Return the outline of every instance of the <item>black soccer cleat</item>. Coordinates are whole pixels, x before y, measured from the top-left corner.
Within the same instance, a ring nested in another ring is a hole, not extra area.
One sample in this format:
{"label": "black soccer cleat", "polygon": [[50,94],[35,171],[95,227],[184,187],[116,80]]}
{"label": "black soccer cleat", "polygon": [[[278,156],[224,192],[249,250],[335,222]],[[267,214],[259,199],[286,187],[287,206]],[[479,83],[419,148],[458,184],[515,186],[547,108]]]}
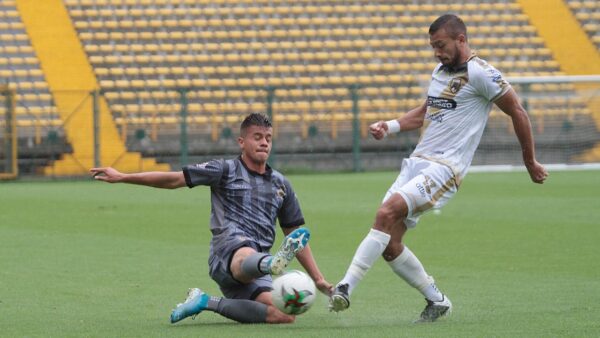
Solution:
{"label": "black soccer cleat", "polygon": [[434,322],[439,318],[450,314],[452,309],[452,303],[444,294],[442,300],[437,302],[426,299],[427,303],[425,308],[420,315],[419,319],[415,321],[415,323],[430,322]]}
{"label": "black soccer cleat", "polygon": [[346,310],[350,306],[349,295],[348,291],[349,285],[347,284],[338,284],[335,288],[330,298],[329,305],[329,310],[331,311],[338,312]]}

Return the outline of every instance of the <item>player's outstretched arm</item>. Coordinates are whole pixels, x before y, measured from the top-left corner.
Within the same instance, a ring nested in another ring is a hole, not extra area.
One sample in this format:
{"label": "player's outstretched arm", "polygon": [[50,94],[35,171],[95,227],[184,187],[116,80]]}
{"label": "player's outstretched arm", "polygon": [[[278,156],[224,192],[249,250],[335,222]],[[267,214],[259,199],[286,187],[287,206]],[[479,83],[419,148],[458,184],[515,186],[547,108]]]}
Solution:
{"label": "player's outstretched arm", "polygon": [[[369,130],[372,136],[377,140],[382,139],[390,133],[399,132],[400,130],[405,131],[413,130],[422,127],[424,120],[424,118],[427,108],[425,101],[422,105],[411,110],[406,114],[397,120],[385,121],[379,121],[370,125]],[[398,123],[395,125],[396,130],[390,130],[390,123]]]}
{"label": "player's outstretched arm", "polygon": [[511,87],[508,92],[494,102],[502,111],[511,117],[514,129],[521,146],[523,159],[525,165],[533,182],[542,184],[548,175],[548,174],[544,167],[536,160],[534,144],[530,120],[527,113],[520,103],[517,95]]}
{"label": "player's outstretched arm", "polygon": [[149,186],[158,188],[169,189],[173,189],[186,186],[185,178],[182,171],[176,172],[144,172],[128,174],[122,173],[115,169],[110,167],[104,167],[102,168],[91,168],[90,172],[94,179],[110,183],[125,183]]}
{"label": "player's outstretched arm", "polygon": [[[325,295],[330,296],[333,290],[333,285],[326,280],[323,275],[319,269],[317,264],[313,256],[309,245],[307,244],[304,249],[296,254],[296,257],[300,263],[304,268],[308,274],[314,281],[317,288]],[[287,235],[299,227],[293,227],[291,228],[283,228],[284,234]]]}

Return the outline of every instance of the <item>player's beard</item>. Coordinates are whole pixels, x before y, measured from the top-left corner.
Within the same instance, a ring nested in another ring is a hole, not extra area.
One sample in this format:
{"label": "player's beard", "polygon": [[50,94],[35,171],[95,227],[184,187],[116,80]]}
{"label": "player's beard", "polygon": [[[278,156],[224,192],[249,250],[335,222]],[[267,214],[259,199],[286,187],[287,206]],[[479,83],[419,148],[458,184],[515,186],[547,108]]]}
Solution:
{"label": "player's beard", "polygon": [[454,56],[448,66],[452,67],[456,67],[458,66],[462,63],[461,60],[461,54],[459,49],[457,45],[455,45]]}
{"label": "player's beard", "polygon": [[457,45],[455,43],[454,53],[453,57],[447,62],[443,62],[445,61],[441,59],[439,61],[445,66],[452,68],[459,66],[461,63],[461,54],[459,49]]}
{"label": "player's beard", "polygon": [[452,62],[452,67],[457,67],[461,65],[461,59],[460,55],[457,49],[457,53]]}

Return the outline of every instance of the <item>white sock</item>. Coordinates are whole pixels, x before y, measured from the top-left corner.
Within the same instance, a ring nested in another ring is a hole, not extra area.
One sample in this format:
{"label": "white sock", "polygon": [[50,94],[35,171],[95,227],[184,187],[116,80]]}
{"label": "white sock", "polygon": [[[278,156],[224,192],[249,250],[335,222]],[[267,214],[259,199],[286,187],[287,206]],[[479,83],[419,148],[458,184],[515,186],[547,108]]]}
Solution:
{"label": "white sock", "polygon": [[423,266],[416,256],[404,245],[404,250],[397,258],[392,261],[388,262],[393,271],[410,285],[417,289],[428,299],[434,301],[441,301],[443,297],[442,293],[437,288],[432,277],[427,274]]}
{"label": "white sock", "polygon": [[371,229],[367,236],[363,240],[359,246],[347,271],[345,276],[340,283],[341,284],[347,283],[349,286],[348,291],[350,295],[355,286],[360,282],[377,259],[383,252],[389,243],[390,235],[386,233],[373,229]]}

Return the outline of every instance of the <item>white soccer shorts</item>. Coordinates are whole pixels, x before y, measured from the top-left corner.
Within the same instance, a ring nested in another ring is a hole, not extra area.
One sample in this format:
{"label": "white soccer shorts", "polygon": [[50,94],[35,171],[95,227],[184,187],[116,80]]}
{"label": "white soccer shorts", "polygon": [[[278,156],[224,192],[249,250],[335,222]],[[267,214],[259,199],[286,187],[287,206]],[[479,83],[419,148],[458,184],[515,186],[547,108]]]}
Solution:
{"label": "white soccer shorts", "polygon": [[396,193],[400,194],[406,202],[408,206],[408,215],[404,222],[408,228],[412,228],[416,226],[420,215],[427,211],[434,209],[438,209],[445,205],[448,201],[456,192],[457,188],[454,175],[450,168],[444,165],[438,163],[415,157],[411,157],[403,160],[400,173],[385,195],[383,202]]}

